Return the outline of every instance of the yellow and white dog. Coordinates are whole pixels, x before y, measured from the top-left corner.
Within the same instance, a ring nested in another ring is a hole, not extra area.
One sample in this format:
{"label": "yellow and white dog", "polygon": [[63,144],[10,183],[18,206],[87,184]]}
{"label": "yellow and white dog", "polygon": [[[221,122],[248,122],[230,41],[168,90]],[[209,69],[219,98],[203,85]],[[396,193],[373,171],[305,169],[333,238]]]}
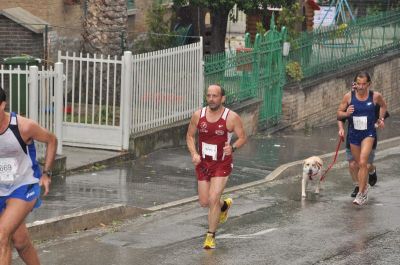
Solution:
{"label": "yellow and white dog", "polygon": [[307,185],[309,181],[316,182],[316,186],[315,193],[319,195],[320,189],[320,185],[322,172],[323,162],[321,158],[316,156],[312,156],[304,160],[303,165],[302,186],[302,198],[306,198],[306,193]]}

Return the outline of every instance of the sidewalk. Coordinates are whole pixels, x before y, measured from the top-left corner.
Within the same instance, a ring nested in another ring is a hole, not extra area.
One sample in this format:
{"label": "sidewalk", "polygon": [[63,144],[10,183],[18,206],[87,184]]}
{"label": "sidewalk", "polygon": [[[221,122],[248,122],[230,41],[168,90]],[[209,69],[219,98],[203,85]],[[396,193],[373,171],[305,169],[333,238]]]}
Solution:
{"label": "sidewalk", "polygon": [[[76,169],[95,164],[95,168],[99,169],[104,161],[114,161],[104,169],[74,174],[55,180],[52,185],[50,194],[44,198],[42,206],[30,214],[27,219],[27,223],[40,224],[51,218],[55,219],[63,217],[80,216],[90,212],[112,208],[120,208],[119,212],[111,215],[116,219],[120,216],[141,213],[143,209],[154,209],[160,205],[194,196],[197,194],[196,179],[190,157],[185,147],[180,148],[160,150],[140,159],[128,161],[119,161],[115,158],[124,155],[118,152],[100,150],[65,147],[63,152],[67,157],[67,170],[72,172]],[[283,164],[303,159],[312,155],[319,155],[334,152],[337,144],[337,127],[333,125],[328,127],[314,129],[306,134],[304,130],[280,132],[270,136],[261,134],[252,137],[246,145],[235,153],[235,166],[227,187],[231,187],[254,181],[264,180],[269,173]],[[379,133],[379,140],[400,136],[400,113],[393,114],[387,121],[385,130]],[[131,209],[138,209],[132,213]]]}

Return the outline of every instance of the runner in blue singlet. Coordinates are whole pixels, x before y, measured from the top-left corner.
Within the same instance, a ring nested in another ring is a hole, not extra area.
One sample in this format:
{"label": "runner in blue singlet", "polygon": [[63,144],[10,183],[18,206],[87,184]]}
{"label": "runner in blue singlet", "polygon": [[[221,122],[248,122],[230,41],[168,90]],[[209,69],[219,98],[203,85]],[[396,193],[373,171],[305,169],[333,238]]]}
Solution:
{"label": "runner in blue singlet", "polygon": [[[355,160],[359,166],[359,170],[357,175],[359,186],[359,191],[354,200],[353,203],[357,205],[362,205],[366,203],[368,199],[368,182],[367,184],[368,170],[367,166],[369,156],[373,147],[374,142],[376,139],[376,130],[375,125],[379,128],[384,128],[384,119],[387,108],[386,102],[385,101],[380,93],[375,91],[373,94],[369,93],[369,87],[371,83],[371,78],[367,72],[359,72],[356,77],[356,82],[354,91],[346,93],[339,106],[337,113],[338,119],[343,119],[348,118],[350,124],[348,132],[351,152]],[[378,120],[375,114],[375,106],[377,103],[380,107]]]}

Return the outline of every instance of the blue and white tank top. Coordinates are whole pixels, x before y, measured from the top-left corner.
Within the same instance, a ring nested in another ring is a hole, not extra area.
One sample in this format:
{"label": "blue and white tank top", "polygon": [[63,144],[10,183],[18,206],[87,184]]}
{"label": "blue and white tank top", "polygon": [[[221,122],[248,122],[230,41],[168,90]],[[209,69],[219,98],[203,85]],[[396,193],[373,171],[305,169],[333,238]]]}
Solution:
{"label": "blue and white tank top", "polygon": [[356,96],[354,91],[352,91],[351,100],[350,105],[354,105],[354,111],[351,116],[349,120],[349,129],[352,131],[357,131],[361,132],[362,131],[368,133],[376,134],[375,124],[376,120],[375,109],[375,105],[373,101],[373,93],[369,93],[368,98],[364,101],[358,100]]}
{"label": "blue and white tank top", "polygon": [[10,113],[10,120],[8,128],[4,132],[0,132],[0,196],[6,196],[12,193],[16,189],[24,185],[33,184],[38,182],[41,175],[40,167],[36,159],[36,151],[34,143],[27,145],[23,140],[18,129],[17,115],[14,113]]}

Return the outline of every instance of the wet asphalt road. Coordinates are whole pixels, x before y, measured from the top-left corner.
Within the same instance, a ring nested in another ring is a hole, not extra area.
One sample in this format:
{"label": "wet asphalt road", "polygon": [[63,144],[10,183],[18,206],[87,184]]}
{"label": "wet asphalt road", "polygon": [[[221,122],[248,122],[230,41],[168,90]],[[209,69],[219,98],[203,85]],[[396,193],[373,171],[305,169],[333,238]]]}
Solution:
{"label": "wet asphalt road", "polygon": [[[319,197],[309,192],[305,201],[300,200],[300,176],[278,180],[262,185],[233,193],[234,202],[228,222],[219,228],[217,238],[217,249],[207,251],[202,249],[203,238],[207,228],[206,211],[194,203],[164,210],[111,226],[90,230],[47,242],[38,245],[41,260],[43,264],[93,265],[162,264],[199,264],[203,265],[240,264],[366,264],[399,264],[400,256],[400,204],[398,188],[400,183],[398,176],[400,170],[399,155],[391,155],[377,162],[379,178],[375,187],[371,188],[369,204],[361,208],[353,206],[349,195],[352,187],[346,168],[332,169]],[[18,260],[12,264],[23,264]]]}
{"label": "wet asphalt road", "polygon": [[[42,207],[29,215],[26,222],[30,222],[73,213],[115,203],[121,203],[138,207],[146,208],[197,195],[196,180],[193,167],[186,147],[177,148],[160,150],[149,155],[133,161],[108,166],[108,168],[94,172],[82,173],[69,176],[60,181],[53,182],[50,194],[45,198]],[[248,143],[234,154],[234,169],[227,187],[230,187],[265,178],[272,170],[283,164],[303,159],[312,155],[319,155],[335,151],[337,140],[337,126],[335,125],[308,130],[285,131],[270,135],[262,133],[250,138]],[[393,113],[387,121],[385,130],[379,132],[379,139],[385,139],[400,135],[400,113]]]}

